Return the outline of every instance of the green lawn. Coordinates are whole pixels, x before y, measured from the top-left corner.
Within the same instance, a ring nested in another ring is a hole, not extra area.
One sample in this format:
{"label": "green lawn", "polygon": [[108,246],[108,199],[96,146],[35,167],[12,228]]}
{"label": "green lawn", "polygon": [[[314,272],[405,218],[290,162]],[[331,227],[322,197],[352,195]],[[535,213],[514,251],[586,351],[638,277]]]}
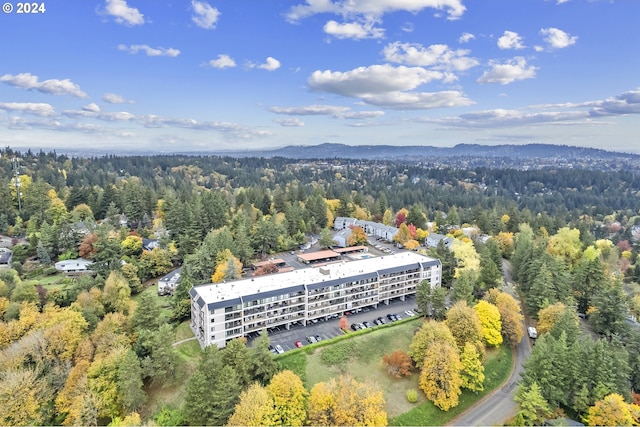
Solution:
{"label": "green lawn", "polygon": [[385,396],[386,408],[390,425],[445,425],[508,378],[512,367],[512,354],[510,348],[489,349],[485,369],[485,391],[477,394],[466,391],[460,397],[460,405],[447,412],[442,411],[426,400],[422,391],[418,392],[418,403],[409,403],[406,398],[406,390],[411,389],[418,390],[418,371],[406,378],[397,379],[388,375],[383,368],[382,361],[383,354],[389,354],[396,350],[407,351],[413,334],[420,324],[420,320],[415,320],[372,331],[365,334],[357,334],[349,339],[342,340],[324,347],[306,347],[301,351],[296,351],[278,357],[278,361],[283,368],[292,370],[301,376],[307,388],[311,389],[315,383],[324,381],[343,373],[349,374],[359,381],[372,381],[378,384]]}

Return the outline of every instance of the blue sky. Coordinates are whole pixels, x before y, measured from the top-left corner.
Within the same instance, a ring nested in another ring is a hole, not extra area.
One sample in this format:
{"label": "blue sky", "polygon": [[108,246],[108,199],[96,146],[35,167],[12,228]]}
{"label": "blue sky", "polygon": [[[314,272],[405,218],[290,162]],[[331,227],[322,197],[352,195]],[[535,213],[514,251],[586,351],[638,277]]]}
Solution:
{"label": "blue sky", "polygon": [[17,14],[18,2],[10,1],[13,11],[0,14],[0,145],[37,149],[89,147],[102,150],[184,151],[275,148],[290,145],[313,145],[323,143],[453,146],[460,143],[495,144],[549,143],[591,147],[640,153],[640,0],[172,0],[50,0],[39,13]]}

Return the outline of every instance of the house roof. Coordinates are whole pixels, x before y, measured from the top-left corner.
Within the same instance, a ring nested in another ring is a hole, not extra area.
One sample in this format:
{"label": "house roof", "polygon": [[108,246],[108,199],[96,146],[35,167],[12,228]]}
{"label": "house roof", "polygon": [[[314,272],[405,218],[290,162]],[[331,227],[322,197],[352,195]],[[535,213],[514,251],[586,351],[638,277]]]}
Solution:
{"label": "house roof", "polygon": [[12,257],[12,251],[9,250],[4,248],[0,248],[0,263],[3,264],[8,264]]}

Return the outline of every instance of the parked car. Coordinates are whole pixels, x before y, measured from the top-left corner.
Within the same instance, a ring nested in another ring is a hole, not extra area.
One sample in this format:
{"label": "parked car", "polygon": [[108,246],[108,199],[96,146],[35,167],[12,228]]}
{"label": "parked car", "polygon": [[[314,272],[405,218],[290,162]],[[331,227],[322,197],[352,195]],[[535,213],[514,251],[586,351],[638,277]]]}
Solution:
{"label": "parked car", "polygon": [[311,336],[306,337],[307,342],[310,344],[316,343],[317,342],[317,338],[316,340],[315,336],[311,335]]}
{"label": "parked car", "polygon": [[414,312],[410,310],[406,310],[404,313],[408,316],[411,317],[415,316],[415,313]]}
{"label": "parked car", "polygon": [[358,323],[354,323],[352,324],[351,324],[350,328],[354,331],[360,330],[361,328]]}
{"label": "parked car", "polygon": [[295,347],[299,348],[303,347],[303,345],[301,341],[298,340],[294,342]]}
{"label": "parked car", "polygon": [[387,314],[387,316],[386,316],[389,321],[394,321],[396,320],[395,315],[391,314]]}
{"label": "parked car", "polygon": [[321,341],[322,339],[320,335],[316,334],[315,333],[314,337],[316,340],[317,341]]}
{"label": "parked car", "polygon": [[274,346],[270,345],[269,346],[269,350],[274,354],[278,354],[278,353],[275,348]]}
{"label": "parked car", "polygon": [[380,320],[382,319],[376,318],[378,319],[374,319],[373,323],[375,324],[373,325],[379,326],[377,325],[381,325],[384,323]]}
{"label": "parked car", "polygon": [[366,321],[365,321],[362,323],[365,328],[371,328],[372,326],[370,322]]}
{"label": "parked car", "polygon": [[381,316],[376,319],[381,323],[379,324],[385,324],[386,322],[386,320],[382,317]]}
{"label": "parked car", "polygon": [[277,345],[276,344],[275,349],[278,354],[280,354],[284,353],[284,350],[281,345]]}

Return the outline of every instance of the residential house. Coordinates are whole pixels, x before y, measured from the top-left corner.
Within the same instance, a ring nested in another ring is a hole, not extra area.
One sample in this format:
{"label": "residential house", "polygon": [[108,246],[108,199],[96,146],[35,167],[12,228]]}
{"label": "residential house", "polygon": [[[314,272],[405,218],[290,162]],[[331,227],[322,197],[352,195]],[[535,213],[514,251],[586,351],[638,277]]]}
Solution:
{"label": "residential house", "polygon": [[454,239],[450,237],[441,234],[435,233],[430,233],[425,239],[425,246],[429,248],[432,247],[437,247],[440,242],[442,241],[445,247],[450,248],[453,243]]}
{"label": "residential house", "polygon": [[182,266],[164,276],[158,280],[158,295],[172,295],[176,288],[181,275]]}
{"label": "residential house", "polygon": [[82,258],[76,259],[59,261],[54,264],[56,269],[64,274],[68,277],[78,276],[84,274],[94,274],[90,267],[93,261]]}

